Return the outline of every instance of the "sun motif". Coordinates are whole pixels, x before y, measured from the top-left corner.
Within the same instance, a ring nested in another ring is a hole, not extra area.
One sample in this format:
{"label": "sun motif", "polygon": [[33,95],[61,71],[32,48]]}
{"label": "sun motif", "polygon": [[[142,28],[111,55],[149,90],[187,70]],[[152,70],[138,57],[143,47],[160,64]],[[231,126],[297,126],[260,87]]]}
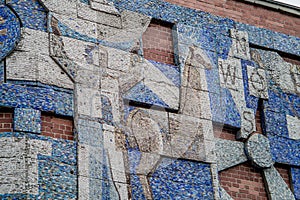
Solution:
{"label": "sun motif", "polygon": [[[295,198],[292,192],[289,188],[279,173],[274,166],[274,162],[272,158],[270,147],[270,143],[268,138],[262,134],[257,133],[253,132],[250,136],[244,143],[242,142],[219,139],[216,145],[216,149],[218,164],[218,171],[221,171],[242,163],[248,160],[250,160],[253,166],[262,169],[265,181],[266,188],[270,191],[270,195],[272,199],[281,199],[294,200]],[[226,191],[220,186],[221,199],[229,200],[232,199]],[[275,187],[277,190],[272,189]]]}

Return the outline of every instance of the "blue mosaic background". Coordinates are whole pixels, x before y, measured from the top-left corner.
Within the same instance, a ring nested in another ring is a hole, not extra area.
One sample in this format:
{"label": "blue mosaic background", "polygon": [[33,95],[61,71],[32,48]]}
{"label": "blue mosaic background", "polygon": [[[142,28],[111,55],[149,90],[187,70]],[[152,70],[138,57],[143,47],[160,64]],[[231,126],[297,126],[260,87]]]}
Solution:
{"label": "blue mosaic background", "polygon": [[152,188],[154,199],[201,199],[205,200],[214,199],[213,194],[212,180],[211,178],[210,165],[198,162],[189,161],[185,160],[177,160],[168,158],[164,158],[150,178],[150,184]]}
{"label": "blue mosaic background", "polygon": [[0,22],[0,31],[4,31],[4,33],[0,35],[0,50],[1,48],[0,55],[0,61],[12,51],[16,45],[20,38],[21,32],[19,19],[15,15],[7,6],[3,5],[0,4],[0,18],[3,18]]}
{"label": "blue mosaic background", "polygon": [[295,196],[297,200],[299,200],[300,198],[300,168],[293,168],[292,166],[291,170],[292,182],[294,189]]}

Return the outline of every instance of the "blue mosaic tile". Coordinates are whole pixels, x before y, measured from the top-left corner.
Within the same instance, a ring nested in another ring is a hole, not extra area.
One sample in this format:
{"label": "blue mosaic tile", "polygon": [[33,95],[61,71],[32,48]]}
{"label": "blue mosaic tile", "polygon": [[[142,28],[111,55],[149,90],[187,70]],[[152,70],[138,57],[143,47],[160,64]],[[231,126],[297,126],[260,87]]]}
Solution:
{"label": "blue mosaic tile", "polygon": [[277,135],[278,136],[284,136],[288,137],[288,131],[286,118],[286,114],[284,113],[279,113],[266,110],[264,112],[264,117],[265,121],[264,123],[267,136]]}
{"label": "blue mosaic tile", "polygon": [[5,68],[4,70],[5,65],[4,67],[4,62],[0,62],[0,84],[4,82],[4,74]]}
{"label": "blue mosaic tile", "polygon": [[265,47],[273,49],[274,48],[273,37],[273,31],[245,24],[240,23],[236,23],[236,28],[241,31],[246,31],[248,34],[249,39],[249,43]]}
{"label": "blue mosaic tile", "polygon": [[20,23],[17,17],[8,7],[4,5],[0,5],[0,19],[1,17],[0,26],[0,31],[3,31],[0,35],[0,50],[1,48],[0,55],[0,61],[8,55],[16,46],[16,45],[20,38],[21,33],[20,24]]}
{"label": "blue mosaic tile", "polygon": [[217,67],[216,69],[208,70],[204,71],[206,72],[206,80],[210,80],[208,81],[207,82],[207,86],[208,90],[210,93],[219,94],[221,93],[220,78],[219,73]]}
{"label": "blue mosaic tile", "polygon": [[77,131],[78,133],[78,142],[84,144],[86,144],[90,146],[94,146],[103,147],[103,137],[102,126],[97,122],[95,122],[87,120],[82,119],[78,119]]}
{"label": "blue mosaic tile", "polygon": [[215,33],[209,29],[205,28],[201,28],[197,27],[189,26],[182,24],[177,24],[176,27],[177,27],[178,37],[178,42],[186,44],[190,46],[193,45],[198,46],[204,49],[212,51],[216,51],[217,43],[216,45]]}
{"label": "blue mosaic tile", "polygon": [[291,53],[296,55],[300,55],[300,38],[297,38],[293,36],[291,36],[284,34],[276,32],[275,32],[271,35],[273,35],[274,47],[275,50],[282,51],[287,53]]}
{"label": "blue mosaic tile", "polygon": [[24,199],[28,200],[32,200],[36,199],[36,196],[35,195],[19,194],[0,194],[0,196],[1,200],[26,200]]}
{"label": "blue mosaic tile", "polygon": [[222,59],[226,60],[228,57],[229,52],[232,44],[232,38],[228,36],[220,35],[222,34],[217,34],[216,36],[217,50],[218,56]]}
{"label": "blue mosaic tile", "polygon": [[211,175],[210,169],[210,165],[198,162],[184,160],[164,158],[150,178],[150,182],[152,189],[154,199],[213,199],[213,191]]}
{"label": "blue mosaic tile", "polygon": [[275,136],[268,136],[270,143],[271,150],[272,156],[274,161],[280,163],[292,165],[296,166],[300,166],[300,141],[294,140],[288,138]]}
{"label": "blue mosaic tile", "polygon": [[210,103],[212,117],[212,121],[223,124],[225,123],[225,107],[221,102],[221,100],[220,93],[209,93]]}
{"label": "blue mosaic tile", "polygon": [[180,76],[179,67],[177,66],[162,63],[150,60],[148,61],[153,64],[156,67],[169,79],[173,82],[175,86],[180,87]]}
{"label": "blue mosaic tile", "polygon": [[104,177],[103,170],[104,172],[104,167],[106,167],[104,162],[105,160],[104,148],[102,147],[98,148],[89,148],[89,177],[93,178],[94,179],[100,179],[102,180],[106,178],[107,180],[107,177]]}
{"label": "blue mosaic tile", "polygon": [[298,116],[296,117],[300,118],[300,96],[299,96],[295,94],[289,94],[283,93],[282,97],[283,107],[285,111],[288,115],[294,116]]}
{"label": "blue mosaic tile", "polygon": [[141,82],[140,82],[132,88],[125,94],[123,95],[123,99],[124,98],[131,101],[140,102],[151,105],[153,105],[168,108],[170,107],[164,102],[154,93],[146,86]]}
{"label": "blue mosaic tile", "polygon": [[39,197],[43,199],[44,198],[61,199],[72,199],[77,197],[77,166],[73,165],[68,165],[54,161],[50,158],[46,156],[38,155],[39,165],[38,163],[39,179]]}
{"label": "blue mosaic tile", "polygon": [[66,140],[54,140],[52,143],[52,159],[53,159],[57,162],[58,162],[71,165],[76,165],[77,163],[77,159],[76,155],[77,151],[77,145],[75,142]]}
{"label": "blue mosaic tile", "polygon": [[9,107],[31,108],[34,109],[49,112],[53,112],[60,115],[69,116],[73,116],[73,94],[64,92],[57,91],[51,88],[44,88],[23,86],[8,84],[5,83],[0,85],[0,95],[1,97],[0,106]]}
{"label": "blue mosaic tile", "polygon": [[257,110],[258,102],[259,98],[251,95],[250,94],[248,82],[248,79],[247,66],[251,66],[256,67],[254,63],[250,61],[243,60],[241,61],[242,69],[243,82],[244,88],[244,92],[246,103],[247,108],[250,108],[254,110],[255,111]]}
{"label": "blue mosaic tile", "polygon": [[132,195],[132,199],[135,200],[146,200],[146,197],[145,197],[143,189],[138,176],[136,175],[131,175],[130,178],[130,182]]}
{"label": "blue mosaic tile", "polygon": [[15,108],[14,111],[14,129],[15,131],[28,132],[37,133],[41,133],[41,111],[37,110],[20,108]]}
{"label": "blue mosaic tile", "polygon": [[113,125],[113,118],[111,102],[110,102],[109,98],[103,95],[101,95],[102,114],[102,116],[101,123],[105,123],[109,125]]}
{"label": "blue mosaic tile", "polygon": [[291,170],[291,174],[292,182],[294,190],[294,192],[296,200],[299,200],[300,198],[300,168],[296,168],[292,167]]}
{"label": "blue mosaic tile", "polygon": [[268,101],[264,101],[264,107],[267,111],[268,110],[276,112],[284,112],[285,109],[284,109],[282,97],[283,94],[279,92],[280,93],[276,92],[272,91],[274,90],[268,90],[268,93],[269,97]]}
{"label": "blue mosaic tile", "polygon": [[[136,169],[139,164],[141,157],[141,152],[139,152],[139,150],[128,147],[127,146],[128,158],[128,163],[130,175],[130,183],[131,187],[132,199],[137,200],[137,199],[142,200],[146,200],[146,198],[144,194],[143,188],[140,181],[139,177],[136,174]],[[128,141],[127,144],[128,146]]]}
{"label": "blue mosaic tile", "polygon": [[234,101],[229,90],[224,88],[221,88],[220,93],[209,93],[212,116],[213,121],[235,127],[240,128],[241,126],[241,118]]}
{"label": "blue mosaic tile", "polygon": [[47,29],[47,12],[39,2],[40,1],[32,0],[24,0],[20,1],[16,0],[7,0],[6,3],[13,8],[20,18],[23,26],[27,28],[29,28],[37,30],[46,31]]}
{"label": "blue mosaic tile", "polygon": [[80,0],[80,2],[88,5],[90,4],[89,0]]}

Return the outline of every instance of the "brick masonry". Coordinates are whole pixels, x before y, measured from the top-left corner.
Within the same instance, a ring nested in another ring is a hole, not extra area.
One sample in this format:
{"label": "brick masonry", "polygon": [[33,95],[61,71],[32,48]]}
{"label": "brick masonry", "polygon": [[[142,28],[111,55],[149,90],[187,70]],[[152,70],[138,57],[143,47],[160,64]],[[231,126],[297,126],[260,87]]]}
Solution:
{"label": "brick masonry", "polygon": [[46,113],[42,113],[41,120],[41,135],[48,136],[53,138],[57,138],[70,140],[74,140],[73,127],[73,120],[56,116],[51,114]]}
{"label": "brick masonry", "polygon": [[267,195],[262,176],[260,171],[253,168],[249,162],[242,164],[223,171],[219,175],[221,185],[233,199],[246,200],[267,200]]}
{"label": "brick masonry", "polygon": [[178,0],[165,0],[168,2],[187,7],[199,10],[208,12],[215,15],[225,17],[244,23],[280,32],[287,34],[296,36],[300,37],[300,20],[299,16],[295,16],[290,14],[270,9],[270,8],[244,2],[232,0],[213,0],[209,1],[201,0],[184,0],[186,1]]}
{"label": "brick masonry", "polygon": [[[262,174],[260,170],[253,167],[249,161],[248,162],[241,164],[219,172],[219,177],[220,185],[226,190],[229,195],[235,199],[244,200],[266,200],[268,199],[266,190]],[[235,136],[238,132],[232,128],[219,125],[214,125],[214,135],[215,137],[227,140],[236,141]],[[290,167],[286,165],[276,164],[275,167],[289,187],[291,188],[290,171]],[[263,133],[261,126],[262,121],[261,115],[263,107],[260,102],[255,115],[256,129],[256,133]]]}
{"label": "brick masonry", "polygon": [[174,64],[174,50],[173,43],[172,28],[172,24],[157,20],[152,20],[149,26],[143,35],[142,39],[143,41],[143,47],[144,57],[147,59],[156,61],[168,64]]}
{"label": "brick masonry", "polygon": [[13,111],[5,109],[0,109],[0,132],[12,132],[13,130]]}

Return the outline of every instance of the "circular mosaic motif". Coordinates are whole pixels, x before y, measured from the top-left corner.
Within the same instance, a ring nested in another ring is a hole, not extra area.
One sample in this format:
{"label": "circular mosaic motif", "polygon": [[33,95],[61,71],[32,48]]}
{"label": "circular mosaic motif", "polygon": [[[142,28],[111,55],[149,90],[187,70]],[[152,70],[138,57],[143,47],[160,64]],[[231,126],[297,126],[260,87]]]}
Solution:
{"label": "circular mosaic motif", "polygon": [[15,14],[6,6],[4,5],[0,5],[0,56],[0,61],[8,55],[16,46],[21,34],[20,24],[19,20]]}
{"label": "circular mosaic motif", "polygon": [[250,161],[251,159],[252,163],[258,167],[263,168],[267,168],[271,167],[274,163],[272,159],[272,157],[270,149],[270,144],[268,138],[261,134],[254,134],[248,139],[245,146],[247,155]]}

